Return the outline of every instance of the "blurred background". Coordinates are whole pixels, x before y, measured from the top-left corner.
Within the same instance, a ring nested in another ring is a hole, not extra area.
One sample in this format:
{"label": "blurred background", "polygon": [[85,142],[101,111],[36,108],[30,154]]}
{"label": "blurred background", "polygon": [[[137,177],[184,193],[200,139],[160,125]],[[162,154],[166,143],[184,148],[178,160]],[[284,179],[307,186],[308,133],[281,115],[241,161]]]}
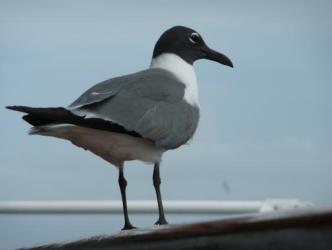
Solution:
{"label": "blurred background", "polygon": [[[232,59],[236,68],[230,69],[209,61],[196,61],[195,66],[199,84],[202,115],[198,130],[191,144],[165,154],[161,167],[163,199],[168,200],[261,200],[271,198],[298,198],[321,206],[332,205],[332,101],[331,97],[332,85],[332,2],[327,0],[311,1],[123,1],[36,1],[1,1],[0,6],[0,172],[0,200],[120,200],[117,179],[117,169],[101,159],[65,141],[50,138],[26,135],[29,125],[22,121],[20,114],[3,109],[5,105],[54,106],[68,105],[90,86],[105,79],[142,70],[149,66],[154,45],[163,31],[175,25],[184,25],[195,29],[201,34],[209,46],[224,53]],[[0,250],[48,243],[69,241],[97,235],[118,232],[124,222],[121,215],[0,215]],[[152,167],[139,162],[130,162],[125,166],[128,200],[155,200],[152,182]],[[151,227],[158,215],[132,215],[130,220],[138,227]],[[217,216],[198,216],[172,215],[167,217],[170,223],[179,223],[212,219]]]}

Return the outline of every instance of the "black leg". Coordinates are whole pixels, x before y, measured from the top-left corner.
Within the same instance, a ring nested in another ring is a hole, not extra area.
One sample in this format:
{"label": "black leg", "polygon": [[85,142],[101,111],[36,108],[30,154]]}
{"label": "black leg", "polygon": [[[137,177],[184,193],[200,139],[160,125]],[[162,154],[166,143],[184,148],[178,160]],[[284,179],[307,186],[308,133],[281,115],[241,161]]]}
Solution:
{"label": "black leg", "polygon": [[164,224],[168,224],[168,223],[165,218],[162,201],[160,190],[161,179],[160,178],[159,163],[156,163],[154,166],[153,179],[153,183],[156,193],[158,205],[159,214],[159,218],[157,222],[155,224],[163,225]]}
{"label": "black leg", "polygon": [[123,167],[122,165],[119,169],[119,176],[118,181],[120,188],[122,200],[123,206],[123,210],[125,223],[123,229],[121,230],[126,230],[136,228],[132,226],[129,220],[127,207],[126,192],[127,181],[126,180],[124,177],[123,171]]}

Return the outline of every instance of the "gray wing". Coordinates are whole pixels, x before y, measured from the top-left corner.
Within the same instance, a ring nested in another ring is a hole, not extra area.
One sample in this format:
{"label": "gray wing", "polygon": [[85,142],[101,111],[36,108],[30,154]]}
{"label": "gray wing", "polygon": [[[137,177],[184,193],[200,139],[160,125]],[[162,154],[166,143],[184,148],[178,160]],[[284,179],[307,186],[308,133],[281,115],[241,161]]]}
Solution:
{"label": "gray wing", "polygon": [[157,146],[167,149],[177,148],[185,143],[191,138],[195,131],[199,120],[199,110],[183,101],[185,85],[175,79],[171,73],[161,69],[150,69],[138,73],[109,80],[98,84],[94,86],[87,91],[72,104],[68,107],[71,112],[78,115],[83,115],[87,117],[95,117],[111,121],[120,125],[129,131],[134,131],[138,133],[143,137],[154,141]]}

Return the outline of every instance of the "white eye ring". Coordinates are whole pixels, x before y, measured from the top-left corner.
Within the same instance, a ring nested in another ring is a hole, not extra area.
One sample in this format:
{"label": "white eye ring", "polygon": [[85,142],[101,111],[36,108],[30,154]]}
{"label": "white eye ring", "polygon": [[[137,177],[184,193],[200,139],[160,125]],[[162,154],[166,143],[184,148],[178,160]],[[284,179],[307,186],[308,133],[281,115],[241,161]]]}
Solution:
{"label": "white eye ring", "polygon": [[198,43],[200,37],[198,33],[195,32],[193,33],[189,36],[189,41],[194,44]]}

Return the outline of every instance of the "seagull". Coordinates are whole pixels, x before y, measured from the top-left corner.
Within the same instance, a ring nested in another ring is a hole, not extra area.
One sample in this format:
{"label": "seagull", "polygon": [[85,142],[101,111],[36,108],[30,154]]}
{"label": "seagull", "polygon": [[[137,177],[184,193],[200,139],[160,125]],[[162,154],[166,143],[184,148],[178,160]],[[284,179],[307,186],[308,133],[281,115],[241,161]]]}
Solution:
{"label": "seagull", "polygon": [[191,28],[180,26],[175,26],[165,31],[160,37],[154,47],[151,63],[148,69],[135,73],[113,78],[96,84],[86,91],[70,105],[66,107],[37,108],[24,106],[7,106],[8,109],[26,113],[22,118],[33,126],[28,133],[34,135],[49,136],[67,140],[73,144],[95,154],[117,167],[119,171],[118,181],[123,205],[124,223],[123,231],[135,228],[130,222],[127,209],[126,190],[127,182],[124,176],[124,163],[128,161],[137,160],[154,165],[153,176],[153,183],[155,190],[158,204],[159,218],[156,223],[158,225],[167,224],[164,213],[160,188],[160,163],[164,152],[175,149],[189,142],[195,133],[199,120],[200,112],[197,81],[193,63],[200,59],[208,59],[233,68],[231,60],[223,54],[213,50],[208,47],[199,33]]}

